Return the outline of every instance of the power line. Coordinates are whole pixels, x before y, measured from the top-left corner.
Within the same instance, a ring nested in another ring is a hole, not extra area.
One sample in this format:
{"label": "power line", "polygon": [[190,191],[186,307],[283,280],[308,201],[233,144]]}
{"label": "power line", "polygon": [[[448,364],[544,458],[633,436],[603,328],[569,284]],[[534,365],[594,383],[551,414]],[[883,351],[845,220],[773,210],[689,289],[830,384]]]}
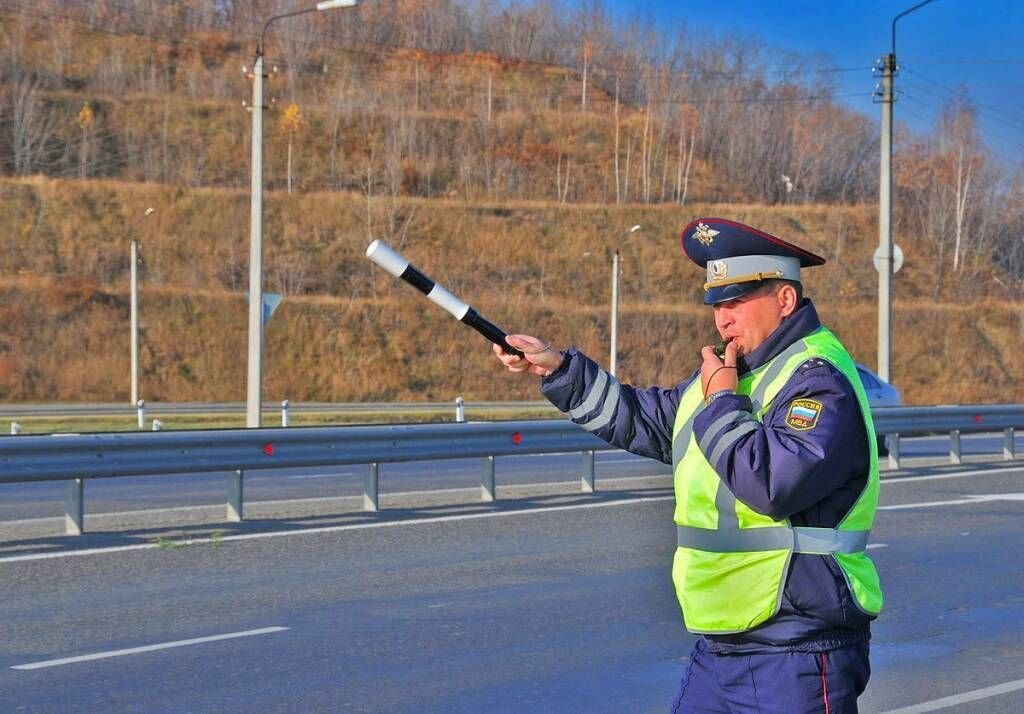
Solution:
{"label": "power line", "polygon": [[[972,102],[978,115],[984,117],[1013,129],[1024,131],[1024,120],[1011,117],[1010,119],[1003,118],[1004,114],[986,106]],[[912,90],[921,92],[940,100],[945,101],[955,98],[956,94],[952,92],[950,96],[945,96],[916,83],[907,84]]]}
{"label": "power line", "polygon": [[[985,135],[998,139],[1006,144],[1010,144],[1019,149],[1024,149],[1024,144],[1017,139],[1012,138],[1001,133],[988,130]],[[902,96],[932,111],[937,115],[942,112],[942,107],[936,106],[913,95],[905,92]],[[926,124],[930,124],[937,121],[937,117],[930,119],[925,119],[915,114],[917,118],[922,120]]]}
{"label": "power line", "polygon": [[[952,97],[956,97],[959,93],[958,91],[933,79],[927,77],[907,67],[907,72],[922,80],[931,84],[947,93]],[[1003,116],[1012,121],[1022,121],[1020,118],[1002,111],[1002,110],[981,103],[971,98],[971,103],[978,107]]]}

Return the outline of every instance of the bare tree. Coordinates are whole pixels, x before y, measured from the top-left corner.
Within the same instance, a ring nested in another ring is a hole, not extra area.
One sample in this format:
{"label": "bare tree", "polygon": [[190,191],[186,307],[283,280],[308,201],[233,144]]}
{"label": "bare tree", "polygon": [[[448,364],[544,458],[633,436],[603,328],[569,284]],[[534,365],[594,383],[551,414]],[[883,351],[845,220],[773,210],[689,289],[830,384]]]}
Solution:
{"label": "bare tree", "polygon": [[19,175],[26,175],[44,167],[44,160],[48,144],[53,140],[58,122],[56,114],[45,105],[40,93],[40,83],[31,77],[23,76],[16,80],[10,88],[7,105],[11,108],[10,125],[14,172]]}

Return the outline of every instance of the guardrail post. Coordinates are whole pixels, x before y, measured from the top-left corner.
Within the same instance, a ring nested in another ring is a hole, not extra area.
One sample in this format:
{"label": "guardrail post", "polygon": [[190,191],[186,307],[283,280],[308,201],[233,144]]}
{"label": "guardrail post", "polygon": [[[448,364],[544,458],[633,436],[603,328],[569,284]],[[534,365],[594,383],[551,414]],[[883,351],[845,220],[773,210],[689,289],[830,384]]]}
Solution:
{"label": "guardrail post", "polygon": [[1013,427],[1009,427],[1004,430],[1004,439],[1003,456],[1004,460],[1013,460],[1015,457],[1015,436]]}
{"label": "guardrail post", "polygon": [[582,451],[582,463],[581,488],[581,492],[591,493],[595,491],[595,454],[594,450]]}
{"label": "guardrail post", "polygon": [[136,404],[137,410],[137,422],[138,430],[144,430],[145,426],[145,402],[143,399],[139,399]]}
{"label": "guardrail post", "polygon": [[461,423],[465,422],[464,400],[462,396],[457,396],[455,400],[456,414],[456,422]]}
{"label": "guardrail post", "polygon": [[65,535],[81,535],[84,530],[84,479],[79,478],[68,480],[67,484],[65,504]]}
{"label": "guardrail post", "polygon": [[962,464],[961,448],[960,431],[955,429],[950,431],[950,464]]}
{"label": "guardrail post", "polygon": [[228,474],[227,481],[227,490],[226,517],[228,522],[241,522],[244,517],[244,504],[243,500],[244,482],[244,471],[240,469]]}
{"label": "guardrail post", "polygon": [[364,501],[363,511],[374,512],[379,510],[379,463],[370,463],[368,466],[365,486]]}
{"label": "guardrail post", "polygon": [[486,502],[491,502],[495,501],[496,495],[495,488],[495,456],[484,456],[481,483],[481,501]]}
{"label": "guardrail post", "polygon": [[900,465],[900,436],[898,433],[895,433],[887,435],[888,459],[889,468],[893,470],[899,469]]}
{"label": "guardrail post", "polygon": [[289,400],[286,399],[281,402],[281,427],[289,427]]}
{"label": "guardrail post", "polygon": [[17,435],[21,433],[21,427],[19,423],[15,421],[12,421],[10,427],[10,435]]}

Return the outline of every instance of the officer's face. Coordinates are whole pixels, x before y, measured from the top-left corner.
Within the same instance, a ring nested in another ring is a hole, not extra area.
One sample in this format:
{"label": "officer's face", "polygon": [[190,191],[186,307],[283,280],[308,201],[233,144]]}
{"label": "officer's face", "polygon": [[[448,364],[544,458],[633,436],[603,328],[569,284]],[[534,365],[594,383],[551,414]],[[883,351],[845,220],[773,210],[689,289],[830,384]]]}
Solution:
{"label": "officer's face", "polygon": [[791,286],[770,285],[758,289],[737,299],[714,305],[714,315],[716,326],[722,338],[737,343],[739,354],[749,354],[766,340],[781,324],[784,318],[795,310],[795,292]]}

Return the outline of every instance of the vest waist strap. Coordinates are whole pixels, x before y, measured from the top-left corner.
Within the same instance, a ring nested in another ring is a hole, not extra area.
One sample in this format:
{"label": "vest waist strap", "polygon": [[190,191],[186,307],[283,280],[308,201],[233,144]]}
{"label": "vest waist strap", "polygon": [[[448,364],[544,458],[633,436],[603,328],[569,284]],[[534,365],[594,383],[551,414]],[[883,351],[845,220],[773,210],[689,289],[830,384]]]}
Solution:
{"label": "vest waist strap", "polygon": [[752,552],[779,550],[790,550],[796,553],[818,554],[863,552],[866,548],[870,531],[848,531],[825,528],[776,526],[744,529],[715,530],[677,525],[677,543],[679,547],[717,553]]}

